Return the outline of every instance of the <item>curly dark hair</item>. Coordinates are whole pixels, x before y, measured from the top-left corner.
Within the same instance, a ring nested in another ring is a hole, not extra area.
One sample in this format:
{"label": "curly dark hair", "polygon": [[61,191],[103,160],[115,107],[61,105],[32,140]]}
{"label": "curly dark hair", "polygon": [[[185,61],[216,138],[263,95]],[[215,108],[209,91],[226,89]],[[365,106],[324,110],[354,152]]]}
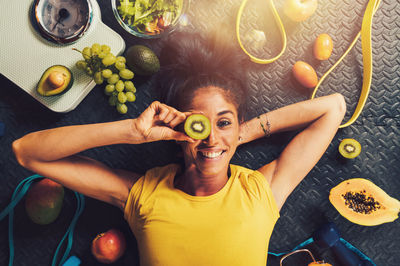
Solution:
{"label": "curly dark hair", "polygon": [[161,69],[157,76],[157,89],[159,92],[159,100],[179,110],[184,109],[188,103],[188,99],[192,99],[195,92],[198,89],[212,86],[220,88],[225,94],[226,100],[232,102],[237,109],[239,121],[243,121],[246,110],[247,81],[243,65],[246,59],[243,54],[237,47],[233,46],[233,42],[228,42],[226,38],[214,34],[208,35],[209,37],[205,38],[199,34],[179,32],[170,35],[161,51],[160,56]]}

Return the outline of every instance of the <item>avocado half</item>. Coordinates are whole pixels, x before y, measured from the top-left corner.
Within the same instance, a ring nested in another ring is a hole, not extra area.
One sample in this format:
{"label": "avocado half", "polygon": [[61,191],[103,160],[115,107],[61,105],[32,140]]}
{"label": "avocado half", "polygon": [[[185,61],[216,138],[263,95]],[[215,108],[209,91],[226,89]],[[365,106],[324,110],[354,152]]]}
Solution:
{"label": "avocado half", "polygon": [[[37,86],[37,91],[40,95],[45,96],[50,96],[62,94],[69,90],[72,86],[73,82],[73,77],[72,73],[70,69],[62,65],[54,65],[45,70],[40,79]],[[63,76],[64,80],[64,81],[62,85],[58,87],[53,85],[49,80],[49,78],[50,74],[54,73],[57,72]]]}

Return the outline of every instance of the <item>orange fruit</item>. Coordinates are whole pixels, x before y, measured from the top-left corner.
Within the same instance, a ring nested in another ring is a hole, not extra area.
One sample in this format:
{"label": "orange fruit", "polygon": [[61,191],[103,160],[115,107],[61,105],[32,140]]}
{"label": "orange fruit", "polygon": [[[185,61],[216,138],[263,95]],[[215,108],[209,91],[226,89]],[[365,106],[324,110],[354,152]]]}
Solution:
{"label": "orange fruit", "polygon": [[331,56],[333,48],[333,43],[332,39],[328,34],[324,33],[319,35],[316,39],[314,43],[313,50],[314,57],[319,60],[326,60]]}
{"label": "orange fruit", "polygon": [[312,66],[302,61],[297,61],[293,66],[292,71],[294,76],[299,83],[303,86],[307,88],[313,88],[317,85],[318,81],[318,78],[316,73]]}

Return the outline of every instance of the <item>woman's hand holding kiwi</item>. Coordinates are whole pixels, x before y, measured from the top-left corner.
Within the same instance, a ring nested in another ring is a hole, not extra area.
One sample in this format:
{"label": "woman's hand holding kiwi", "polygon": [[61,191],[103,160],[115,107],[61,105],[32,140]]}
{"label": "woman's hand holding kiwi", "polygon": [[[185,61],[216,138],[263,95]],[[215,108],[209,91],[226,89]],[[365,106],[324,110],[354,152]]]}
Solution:
{"label": "woman's hand holding kiwi", "polygon": [[135,143],[153,142],[163,140],[172,140],[194,142],[194,140],[182,132],[174,130],[175,127],[185,121],[187,117],[192,113],[188,112],[181,112],[172,107],[161,103],[155,100],[138,118],[134,120],[132,127],[135,134],[139,139],[135,139]]}

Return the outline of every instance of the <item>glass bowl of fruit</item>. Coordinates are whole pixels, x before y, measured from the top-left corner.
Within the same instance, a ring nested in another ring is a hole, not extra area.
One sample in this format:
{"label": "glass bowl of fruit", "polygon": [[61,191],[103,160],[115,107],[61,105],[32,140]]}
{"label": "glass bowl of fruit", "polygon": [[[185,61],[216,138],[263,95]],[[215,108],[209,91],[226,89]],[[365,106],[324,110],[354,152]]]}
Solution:
{"label": "glass bowl of fruit", "polygon": [[111,0],[112,8],[115,17],[120,25],[128,32],[135,36],[148,39],[154,38],[158,38],[174,30],[182,17],[188,9],[189,4],[189,0]]}

